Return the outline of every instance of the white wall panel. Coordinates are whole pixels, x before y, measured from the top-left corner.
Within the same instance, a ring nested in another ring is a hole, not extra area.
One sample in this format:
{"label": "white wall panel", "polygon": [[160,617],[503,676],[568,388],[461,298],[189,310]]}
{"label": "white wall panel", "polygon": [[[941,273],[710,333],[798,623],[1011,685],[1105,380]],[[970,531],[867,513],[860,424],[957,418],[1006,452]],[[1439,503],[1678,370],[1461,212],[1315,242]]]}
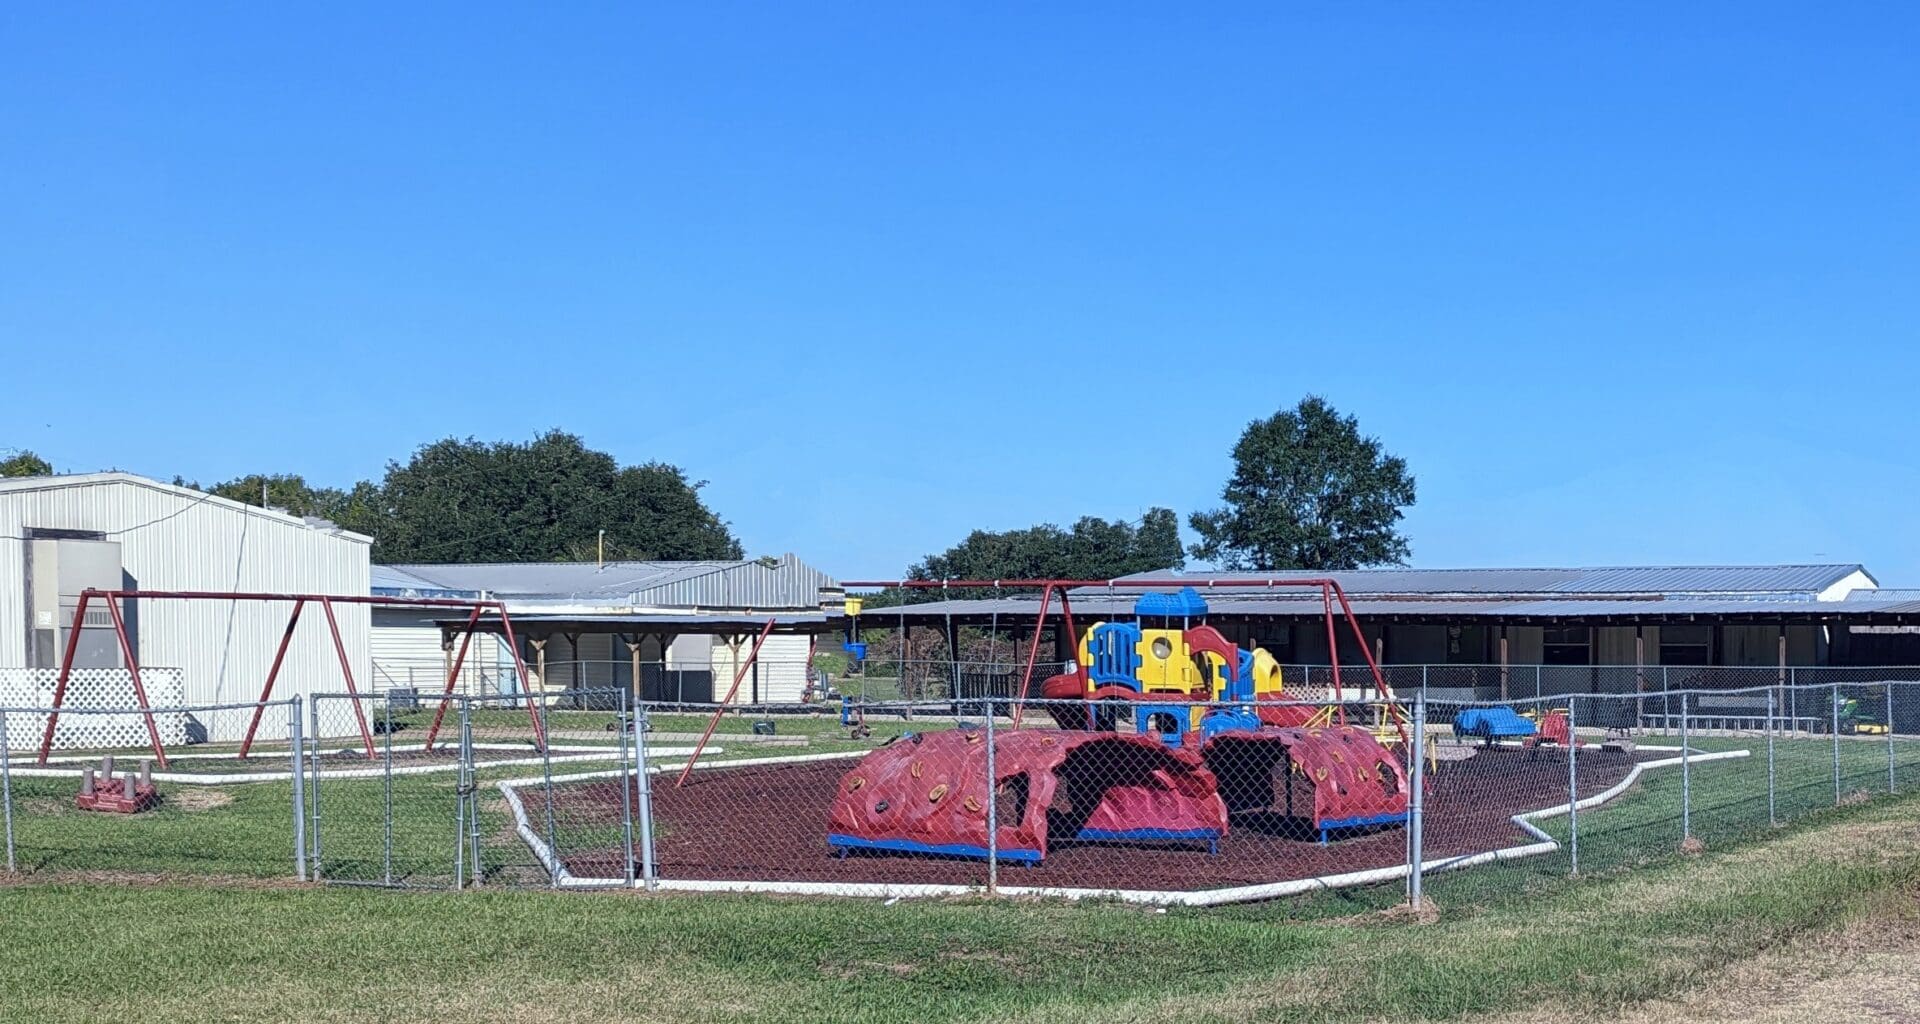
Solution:
{"label": "white wall panel", "polygon": [[[124,587],[148,590],[204,590],[361,595],[369,593],[368,543],[361,537],[310,528],[298,519],[122,474],[100,474],[77,478],[49,478],[45,486],[0,489],[0,537],[19,537],[33,528],[97,531],[122,544]],[[126,608],[142,665],[180,669],[190,703],[239,702],[256,700],[292,607],[287,603],[144,599]],[[275,688],[278,696],[343,688],[341,667],[319,607],[310,605],[303,615]],[[24,542],[0,540],[0,665],[23,665],[26,657]],[[369,608],[344,604],[335,608],[346,656],[357,681],[364,681],[370,666]]]}

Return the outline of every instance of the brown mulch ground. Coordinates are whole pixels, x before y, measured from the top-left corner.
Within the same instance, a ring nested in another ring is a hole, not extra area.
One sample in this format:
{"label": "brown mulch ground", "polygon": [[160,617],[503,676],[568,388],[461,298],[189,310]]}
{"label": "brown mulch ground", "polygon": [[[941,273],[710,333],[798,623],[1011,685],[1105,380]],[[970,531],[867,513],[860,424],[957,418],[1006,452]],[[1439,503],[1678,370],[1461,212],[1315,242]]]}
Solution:
{"label": "brown mulch ground", "polygon": [[[860,852],[841,858],[827,845],[825,822],[839,780],[856,761],[704,769],[682,790],[665,777],[655,779],[656,855],[660,877],[670,879],[976,884],[984,882],[983,860]],[[1203,844],[1112,844],[1052,840],[1047,860],[1035,866],[1002,864],[1001,885],[1156,889],[1201,889],[1305,878],[1403,864],[1406,838],[1400,826],[1338,834],[1325,846],[1302,820],[1259,814],[1238,817],[1212,857]],[[1432,778],[1425,827],[1428,859],[1495,849],[1528,841],[1510,819],[1515,813],[1565,803],[1569,775],[1565,751],[1549,748],[1536,753],[1506,748],[1481,752],[1466,760],[1440,763]],[[556,814],[568,822],[619,821],[621,803],[618,781],[566,785],[556,791]],[[1620,782],[1632,767],[1633,755],[1584,747],[1578,758],[1580,792],[1587,795]],[[568,868],[581,876],[617,877],[622,872],[618,848],[567,852]]]}

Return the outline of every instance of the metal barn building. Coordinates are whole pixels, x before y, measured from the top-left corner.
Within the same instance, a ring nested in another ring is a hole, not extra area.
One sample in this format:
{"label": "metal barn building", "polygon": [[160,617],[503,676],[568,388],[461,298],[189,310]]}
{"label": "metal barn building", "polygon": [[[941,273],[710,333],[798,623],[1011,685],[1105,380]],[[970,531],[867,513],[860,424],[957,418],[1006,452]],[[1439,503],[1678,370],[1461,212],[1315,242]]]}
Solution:
{"label": "metal barn building", "polygon": [[[1425,683],[1488,699],[1512,693],[1616,692],[1683,687],[1728,688],[1796,679],[1806,681],[1920,678],[1920,594],[1880,589],[1874,576],[1858,563],[1803,565],[1665,566],[1455,569],[1368,569],[1294,575],[1333,578],[1350,598],[1367,645],[1397,685]],[[1334,656],[1349,669],[1364,663],[1359,641],[1341,628],[1331,652],[1318,591],[1267,587],[1263,580],[1286,573],[1184,573],[1173,569],[1134,575],[1133,580],[1182,581],[1196,588],[1209,604],[1208,621],[1236,643],[1262,645],[1286,665],[1327,666]],[[898,623],[938,629],[990,626],[1028,637],[1041,603],[1034,593],[987,600],[958,599],[875,610],[860,620],[863,628],[883,630]],[[1079,626],[1100,618],[1128,618],[1142,589],[1121,579],[1111,587],[1078,587],[1069,593]],[[1047,631],[1057,660],[1070,653],[1059,629],[1057,601]]]}
{"label": "metal barn building", "polygon": [[[799,701],[806,686],[811,638],[828,627],[822,600],[839,598],[836,582],[789,553],[778,559],[756,560],[382,565],[373,569],[375,596],[495,599],[505,602],[535,686],[550,689],[623,689],[649,700],[698,702],[719,699],[768,619],[776,622],[736,699],[745,702]],[[380,688],[443,686],[450,661],[452,619],[405,608],[376,608],[373,625],[373,685]],[[475,640],[456,687],[474,693],[518,693],[511,657],[496,637]]]}
{"label": "metal barn building", "polygon": [[[46,706],[82,589],[198,590],[353,595],[368,594],[370,538],[337,527],[125,473],[109,473],[0,479],[0,701],[12,706]],[[123,613],[153,706],[241,702],[257,699],[291,608],[285,603],[144,599],[124,602]],[[76,707],[132,703],[132,684],[107,610],[94,605],[82,629],[67,704]],[[282,668],[276,696],[342,689],[341,668],[321,615],[303,618]],[[358,674],[369,660],[369,613],[365,606],[335,608],[347,655]],[[240,715],[212,715],[202,722],[206,739],[223,740],[244,724]],[[263,734],[283,735],[285,723],[275,716],[263,726]]]}

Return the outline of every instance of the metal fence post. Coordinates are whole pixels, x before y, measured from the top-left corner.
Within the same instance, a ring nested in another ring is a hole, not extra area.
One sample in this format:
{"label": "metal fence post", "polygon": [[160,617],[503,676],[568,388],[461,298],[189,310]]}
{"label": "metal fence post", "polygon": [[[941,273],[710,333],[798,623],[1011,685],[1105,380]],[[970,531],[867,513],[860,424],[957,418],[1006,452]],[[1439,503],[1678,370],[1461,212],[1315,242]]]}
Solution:
{"label": "metal fence post", "polygon": [[476,796],[478,788],[478,768],[474,763],[474,723],[472,719],[472,704],[461,696],[461,723],[453,771],[453,891],[466,890],[468,877],[476,887],[484,882],[484,873],[480,868],[480,848],[472,840],[480,828],[480,802]]}
{"label": "metal fence post", "polygon": [[[547,843],[554,867],[550,874],[550,887],[558,888],[562,862],[555,824],[554,796],[551,758],[552,754],[552,743],[546,743],[541,750],[542,757],[545,823]],[[476,799],[476,813],[478,808]]]}
{"label": "metal fence post", "polygon": [[[296,694],[289,703],[289,736],[291,751],[291,777],[293,812],[293,835],[296,878],[301,881],[307,880],[306,818],[304,783],[306,761],[302,730],[301,698]],[[0,750],[4,750],[4,714],[0,712]]]}
{"label": "metal fence post", "polygon": [[4,817],[6,868],[9,873],[17,872],[12,804],[10,758],[7,728],[7,716],[5,710],[0,710],[0,816]]}
{"label": "metal fence post", "polygon": [[1894,682],[1888,681],[1885,685],[1885,714],[1883,719],[1887,745],[1888,791],[1891,795],[1897,790],[1896,772],[1896,760],[1894,740]]}
{"label": "metal fence post", "polygon": [[[470,876],[474,885],[484,885],[485,875],[482,857],[483,845],[480,816],[481,810],[478,779],[478,765],[474,742],[471,714],[474,698],[462,696],[461,743],[461,758],[466,770],[467,783],[465,790],[467,833],[465,837]],[[456,836],[457,843],[462,837]]]}
{"label": "metal fence post", "polygon": [[1420,908],[1423,899],[1424,793],[1425,789],[1426,697],[1424,689],[1414,699],[1412,730],[1410,748],[1407,893],[1410,906]]}
{"label": "metal fence post", "polygon": [[1567,749],[1569,796],[1568,812],[1569,818],[1569,840],[1570,874],[1578,876],[1578,812],[1577,755],[1578,747],[1576,710],[1578,697],[1569,697],[1567,713],[1568,737]]}
{"label": "metal fence post", "polygon": [[1778,823],[1776,805],[1776,772],[1775,743],[1777,700],[1776,691],[1769,689],[1767,697],[1767,795],[1770,827],[1777,827]]}
{"label": "metal fence post", "polygon": [[632,786],[629,779],[630,730],[634,727],[633,709],[629,706],[626,691],[619,693],[619,714],[617,724],[620,736],[619,749],[619,772],[622,812],[623,882],[630,889],[635,883],[635,861],[633,853],[634,832]]}
{"label": "metal fence post", "polygon": [[1683,839],[1692,838],[1690,817],[1691,803],[1690,780],[1691,762],[1689,745],[1688,712],[1686,694],[1681,694],[1679,718],[1682,776],[1682,817]]}
{"label": "metal fence post", "polygon": [[1836,807],[1841,802],[1842,788],[1839,718],[1840,712],[1840,692],[1839,683],[1834,683],[1831,688],[1830,713],[1831,743],[1833,764],[1834,800]]}
{"label": "metal fence post", "polygon": [[468,705],[463,701],[460,705],[460,714],[456,752],[456,817],[453,889],[457,891],[464,889],[468,841],[468,819],[471,763],[469,745],[470,732],[468,716]]}
{"label": "metal fence post", "polygon": [[640,830],[642,884],[649,892],[655,888],[657,869],[654,854],[652,790],[651,779],[647,764],[646,735],[650,728],[649,718],[646,707],[642,704],[638,707],[634,729],[634,742],[636,769],[636,785],[639,803],[638,811]]}
{"label": "metal fence post", "polygon": [[996,741],[996,724],[994,703],[989,699],[986,706],[985,725],[985,781],[986,787],[985,802],[987,841],[987,892],[990,897],[998,891],[998,838]]}
{"label": "metal fence post", "polygon": [[393,811],[392,780],[393,774],[391,700],[382,700],[384,753],[383,788],[383,882],[390,887],[393,883],[392,871],[393,853]]}
{"label": "metal fence post", "polygon": [[311,733],[307,738],[308,748],[306,758],[312,772],[311,803],[311,821],[309,836],[311,861],[310,878],[318,882],[323,876],[323,839],[321,798],[322,790],[322,777],[319,746],[321,742],[320,712],[322,701],[315,695],[310,706]]}

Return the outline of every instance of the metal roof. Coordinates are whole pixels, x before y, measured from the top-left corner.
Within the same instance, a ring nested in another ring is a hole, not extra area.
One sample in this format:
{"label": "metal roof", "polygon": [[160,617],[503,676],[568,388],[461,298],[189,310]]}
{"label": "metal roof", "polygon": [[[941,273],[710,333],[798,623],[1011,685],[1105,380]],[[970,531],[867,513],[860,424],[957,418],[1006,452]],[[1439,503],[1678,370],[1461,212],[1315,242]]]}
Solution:
{"label": "metal roof", "polygon": [[[1920,600],[1856,601],[1777,601],[1704,598],[1545,599],[1401,598],[1357,597],[1349,602],[1360,621],[1394,621],[1455,622],[1465,620],[1664,620],[1706,617],[1732,621],[1920,621]],[[922,625],[943,624],[951,614],[955,622],[1016,624],[1036,617],[1040,602],[1032,597],[972,601],[959,600],[867,609],[860,618],[863,627],[880,628],[905,619]],[[1208,598],[1208,618],[1235,617],[1320,619],[1324,612],[1318,597],[1236,597],[1215,595]],[[1071,607],[1077,621],[1133,616],[1133,597],[1089,593],[1073,596]],[[1049,618],[1059,616],[1060,604],[1054,601]]]}
{"label": "metal roof", "polygon": [[[1349,596],[1392,594],[1451,595],[1646,595],[1815,596],[1865,568],[1857,562],[1795,565],[1449,569],[1384,568],[1308,573],[1334,579]],[[1162,569],[1120,579],[1189,579],[1205,593],[1234,593],[1236,580],[1265,580],[1282,571],[1187,573]]]}
{"label": "metal roof", "polygon": [[373,595],[387,597],[436,597],[478,599],[482,595],[479,591],[448,588],[436,582],[412,573],[400,566],[372,565],[370,573],[370,588]]}
{"label": "metal roof", "polygon": [[1920,602],[1920,589],[1912,588],[1864,588],[1851,591],[1844,600],[1851,602],[1872,602],[1911,601]]}
{"label": "metal roof", "polygon": [[580,563],[493,563],[393,565],[376,567],[376,572],[411,586],[423,585],[458,592],[484,592],[499,598],[520,602],[582,602],[639,606],[765,609],[817,609],[821,604],[821,590],[836,586],[832,578],[789,555],[768,563],[747,560]]}
{"label": "metal roof", "polygon": [[[513,614],[511,618],[517,632],[526,635],[542,636],[570,632],[615,633],[671,632],[677,634],[716,634],[757,633],[771,618],[775,623],[776,631],[783,634],[823,633],[832,628],[825,613],[777,613],[683,614],[637,612],[628,614],[578,615]],[[466,619],[437,620],[442,628],[465,628]],[[481,628],[497,632],[498,620],[483,620]]]}
{"label": "metal roof", "polygon": [[0,495],[117,484],[126,484],[204,504],[297,526],[371,546],[373,537],[345,529],[324,518],[293,515],[283,510],[244,503],[211,493],[122,471],[0,478]]}

